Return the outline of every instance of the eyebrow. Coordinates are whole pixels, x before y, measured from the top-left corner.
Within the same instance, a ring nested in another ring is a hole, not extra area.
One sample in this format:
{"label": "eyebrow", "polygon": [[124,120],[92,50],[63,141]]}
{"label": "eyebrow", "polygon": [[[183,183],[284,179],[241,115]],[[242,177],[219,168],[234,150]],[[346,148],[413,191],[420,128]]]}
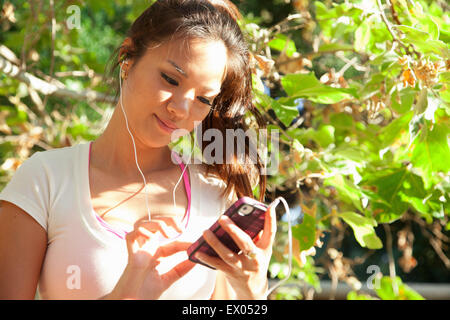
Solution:
{"label": "eyebrow", "polygon": [[[185,77],[188,78],[188,75],[184,72],[182,68],[177,65],[176,63],[171,60],[167,60],[177,71]],[[218,90],[214,88],[204,87],[205,90],[211,92],[215,92]],[[219,92],[220,94],[220,90],[219,88]]]}
{"label": "eyebrow", "polygon": [[188,75],[183,71],[181,67],[179,67],[176,63],[171,60],[167,60],[178,72],[187,78],[188,78]]}

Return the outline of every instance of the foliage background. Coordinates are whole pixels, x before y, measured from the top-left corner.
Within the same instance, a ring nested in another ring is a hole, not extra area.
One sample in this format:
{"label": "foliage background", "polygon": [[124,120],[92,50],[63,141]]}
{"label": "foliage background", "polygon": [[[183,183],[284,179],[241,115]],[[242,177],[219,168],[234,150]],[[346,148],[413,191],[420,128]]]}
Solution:
{"label": "foliage background", "polygon": [[[277,0],[234,1],[245,15],[241,24],[254,55],[254,87],[255,103],[267,119],[270,129],[280,130],[280,173],[269,178],[268,202],[281,194],[289,201],[299,223],[293,227],[294,243],[293,273],[288,282],[301,286],[281,288],[272,295],[272,299],[311,299],[320,288],[320,280],[330,279],[334,289],[338,282],[345,282],[353,289],[347,299],[414,299],[422,297],[406,286],[405,282],[450,283],[449,237],[450,163],[449,133],[450,95],[449,6],[445,1],[415,0],[349,0],[343,1]],[[122,41],[130,24],[148,5],[150,1],[93,1],[16,0],[1,2],[0,31],[0,189],[6,184],[19,165],[34,152],[67,146],[93,139],[101,132],[113,108],[107,97],[114,95],[107,79],[103,78],[108,59]],[[270,270],[270,277],[282,279],[287,273],[287,223],[280,210],[279,231]],[[362,292],[371,273],[370,265],[377,268],[377,287],[369,296]]]}

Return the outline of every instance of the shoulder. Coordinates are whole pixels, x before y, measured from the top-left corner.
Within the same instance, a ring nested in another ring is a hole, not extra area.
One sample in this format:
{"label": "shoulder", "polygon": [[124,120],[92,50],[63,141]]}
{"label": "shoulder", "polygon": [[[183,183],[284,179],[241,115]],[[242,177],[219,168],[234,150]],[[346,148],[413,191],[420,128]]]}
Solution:
{"label": "shoulder", "polygon": [[79,144],[67,147],[52,149],[36,153],[32,156],[38,157],[43,164],[60,165],[69,162],[76,161],[82,157],[85,150],[89,148],[89,144],[83,143],[84,144]]}
{"label": "shoulder", "polygon": [[69,170],[73,172],[76,164],[78,160],[82,161],[83,157],[83,148],[89,147],[85,145],[76,145],[68,147],[60,148],[43,151],[38,151],[33,154],[20,165],[14,174],[10,182],[16,180],[33,181],[34,184],[38,181],[46,181],[53,180],[53,177],[58,176],[60,172]]}
{"label": "shoulder", "polygon": [[72,171],[76,170],[85,159],[88,156],[89,144],[79,144],[71,146],[43,151],[36,152],[20,166],[31,167],[38,170],[41,169],[48,175],[52,175],[62,171],[66,172],[67,170]]}

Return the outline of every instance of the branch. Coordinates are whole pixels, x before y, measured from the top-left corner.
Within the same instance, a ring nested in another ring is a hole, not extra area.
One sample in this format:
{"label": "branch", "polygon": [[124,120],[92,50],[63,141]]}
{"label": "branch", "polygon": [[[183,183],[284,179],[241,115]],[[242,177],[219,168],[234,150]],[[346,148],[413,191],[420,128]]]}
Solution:
{"label": "branch", "polygon": [[[409,47],[404,44],[397,36],[394,32],[392,28],[392,26],[388,20],[384,12],[384,10],[381,3],[381,0],[377,0],[377,4],[380,12],[380,15],[387,28],[393,39],[396,42],[402,47],[403,47],[408,55],[411,51]],[[420,58],[422,56],[417,51],[413,49],[412,51]]]}
{"label": "branch", "polygon": [[86,100],[89,102],[93,101],[113,103],[114,102],[114,98],[98,92],[90,90],[84,90],[79,92],[68,89],[65,86],[57,85],[44,81],[27,72],[22,71],[15,65],[1,56],[0,57],[0,71],[11,77],[23,82],[35,90],[45,95],[52,95],[60,97],[71,98],[78,100]]}
{"label": "branch", "polygon": [[395,267],[395,263],[393,255],[392,244],[392,237],[391,230],[389,224],[385,223],[383,225],[385,231],[386,237],[386,247],[388,255],[389,261],[389,265],[390,277],[392,281],[392,287],[395,295],[399,294],[397,283],[395,280],[396,274]]}
{"label": "branch", "polygon": [[304,18],[305,19],[311,18],[309,14],[310,13],[305,14],[301,13],[295,13],[297,14],[292,14],[288,16],[280,22],[272,26],[268,29],[269,34],[276,32],[283,32],[282,29],[282,27],[283,25],[288,23],[293,20],[298,19]]}
{"label": "branch", "polygon": [[391,12],[391,14],[396,24],[400,25],[402,24],[399,19],[397,12],[396,12],[394,7],[390,1],[391,0],[386,0],[386,1],[390,8]]}
{"label": "branch", "polygon": [[[447,238],[441,239],[433,230],[430,232],[428,229],[428,225],[420,218],[412,214],[412,218],[414,222],[415,222],[421,227],[422,233],[429,241],[434,250],[446,267],[448,269],[450,269],[450,260],[445,254],[442,249],[442,245],[441,245],[440,241],[444,240],[444,241],[449,239]],[[429,233],[432,233],[437,237],[433,239],[433,235]]]}

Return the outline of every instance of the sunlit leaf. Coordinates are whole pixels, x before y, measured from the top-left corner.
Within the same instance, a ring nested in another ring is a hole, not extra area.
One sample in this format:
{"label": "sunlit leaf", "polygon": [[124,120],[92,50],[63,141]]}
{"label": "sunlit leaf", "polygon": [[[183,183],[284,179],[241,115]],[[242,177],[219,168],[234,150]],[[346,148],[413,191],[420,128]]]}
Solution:
{"label": "sunlit leaf", "polygon": [[314,102],[326,104],[336,103],[346,99],[353,99],[356,95],[356,90],[350,89],[336,88],[324,85],[317,79],[313,73],[307,74],[290,74],[285,76],[281,81],[284,89],[289,96],[306,98]]}
{"label": "sunlit leaf", "polygon": [[353,212],[344,212],[339,214],[339,215],[345,222],[351,226],[354,232],[355,237],[358,242],[362,247],[366,247],[370,249],[379,249],[383,247],[382,243],[376,234],[374,228],[377,224],[375,220],[365,217]]}
{"label": "sunlit leaf", "polygon": [[447,175],[450,170],[450,161],[446,161],[446,159],[450,159],[449,134],[449,127],[445,124],[435,124],[432,130],[422,130],[419,137],[417,138],[412,146],[413,150],[412,152],[411,161],[415,167],[419,169],[422,173],[422,178],[424,179],[425,185],[428,188],[432,182],[433,175],[438,172],[442,172]]}
{"label": "sunlit leaf", "polygon": [[301,251],[306,250],[313,246],[315,241],[316,229],[316,223],[314,217],[306,213],[305,213],[303,218],[303,222],[300,224],[292,227],[292,234],[299,242],[299,247]]}

